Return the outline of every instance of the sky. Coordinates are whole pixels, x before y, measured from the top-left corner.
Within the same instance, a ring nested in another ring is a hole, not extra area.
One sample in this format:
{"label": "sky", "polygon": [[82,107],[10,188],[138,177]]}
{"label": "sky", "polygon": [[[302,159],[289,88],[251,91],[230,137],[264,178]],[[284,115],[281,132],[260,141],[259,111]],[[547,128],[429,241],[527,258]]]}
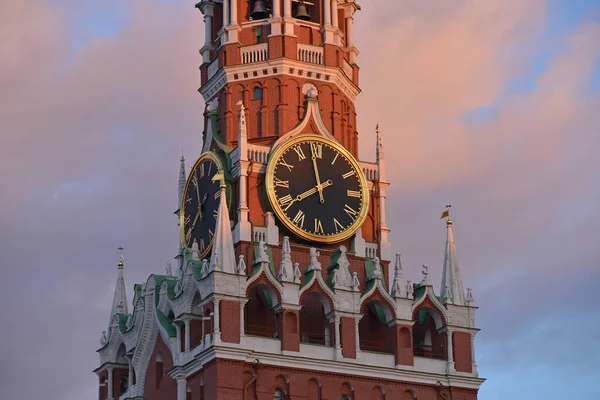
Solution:
{"label": "sky", "polygon": [[[383,134],[391,185],[388,191],[388,220],[394,252],[402,254],[406,278],[418,282],[422,263],[430,266],[431,281],[440,283],[446,225],[438,218],[446,204],[452,204],[455,240],[465,287],[471,287],[479,308],[476,353],[480,376],[486,378],[479,395],[480,400],[592,398],[600,395],[599,299],[596,294],[600,281],[600,178],[600,134],[600,1],[570,0],[368,0],[355,17],[355,41],[361,53],[359,57],[361,93],[357,101],[360,159],[375,160],[375,126],[378,122]],[[53,400],[97,398],[97,352],[102,330],[106,329],[117,272],[118,246],[125,247],[125,276],[129,289],[152,273],[161,273],[177,252],[177,179],[182,148],[190,166],[201,150],[203,100],[197,92],[204,31],[202,16],[188,0],[0,0],[0,265],[3,281],[0,293],[0,397],[4,400],[42,398]]]}

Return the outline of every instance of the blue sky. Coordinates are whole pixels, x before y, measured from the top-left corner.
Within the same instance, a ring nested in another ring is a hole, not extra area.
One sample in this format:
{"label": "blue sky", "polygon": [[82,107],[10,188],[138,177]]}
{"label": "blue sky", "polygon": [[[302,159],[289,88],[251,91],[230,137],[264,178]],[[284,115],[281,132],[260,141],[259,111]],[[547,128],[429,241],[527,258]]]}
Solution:
{"label": "blue sky", "polygon": [[[374,125],[381,124],[391,176],[389,219],[394,252],[402,253],[407,279],[419,280],[421,264],[429,264],[432,280],[440,280],[446,229],[438,218],[445,204],[453,204],[455,234],[465,287],[471,287],[479,308],[476,350],[480,375],[487,379],[480,392],[480,400],[588,398],[598,394],[600,347],[593,339],[599,335],[597,287],[600,283],[600,253],[597,245],[600,196],[598,149],[600,145],[600,1],[566,0],[502,0],[438,2],[371,0],[354,19],[363,91],[357,101],[361,160],[374,161]],[[8,399],[43,397],[51,399],[96,398],[97,345],[107,320],[116,273],[117,246],[126,247],[126,278],[128,287],[163,269],[179,246],[174,212],[181,149],[191,163],[200,152],[203,102],[196,90],[204,29],[201,15],[192,2],[180,0],[117,1],[26,0],[7,4],[0,16],[0,24],[9,32],[0,39],[0,95],[4,99],[0,114],[4,134],[0,136],[0,261],[8,287],[0,293],[0,302],[18,306],[1,310],[4,364],[0,368],[0,397]],[[38,385],[28,385],[29,376],[36,376]],[[65,367],[48,369],[48,363],[58,363]]]}

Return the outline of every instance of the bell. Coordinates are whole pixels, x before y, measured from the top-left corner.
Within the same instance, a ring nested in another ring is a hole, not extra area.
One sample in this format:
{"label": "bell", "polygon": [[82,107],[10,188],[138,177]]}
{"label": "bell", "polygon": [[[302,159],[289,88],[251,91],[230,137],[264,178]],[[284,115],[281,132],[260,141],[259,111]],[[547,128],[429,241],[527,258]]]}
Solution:
{"label": "bell", "polygon": [[264,19],[269,17],[269,12],[267,8],[266,2],[263,0],[255,0],[253,4],[253,9],[251,13],[251,16],[253,20],[255,20]]}
{"label": "bell", "polygon": [[309,21],[311,20],[311,17],[307,10],[307,8],[304,2],[305,1],[300,1],[297,5],[293,16],[294,18],[302,20]]}

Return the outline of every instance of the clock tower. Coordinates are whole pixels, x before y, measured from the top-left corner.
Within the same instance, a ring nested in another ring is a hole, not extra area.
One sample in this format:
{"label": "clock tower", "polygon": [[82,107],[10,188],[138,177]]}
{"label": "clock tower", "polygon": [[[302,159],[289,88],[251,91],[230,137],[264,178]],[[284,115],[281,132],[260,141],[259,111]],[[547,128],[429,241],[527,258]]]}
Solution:
{"label": "clock tower", "polygon": [[441,290],[437,296],[424,266],[420,284],[406,280],[399,253],[392,256],[385,210],[387,185],[382,132],[376,127],[377,145],[374,163],[358,160],[359,139],[354,101],[359,93],[358,51],[353,42],[353,24],[360,7],[354,0],[201,0],[196,6],[204,17],[205,29],[199,91],[205,100],[203,146],[189,151],[199,155],[188,174],[181,160],[178,211],[180,231],[179,269],[151,275],[145,284],[136,285],[131,315],[127,313],[122,261],[108,330],[102,334],[101,365],[96,371],[100,379],[100,400],[127,399],[365,399],[474,399],[483,380],[478,377],[474,348],[476,307],[470,289],[464,294],[448,209],[444,214],[448,233]]}

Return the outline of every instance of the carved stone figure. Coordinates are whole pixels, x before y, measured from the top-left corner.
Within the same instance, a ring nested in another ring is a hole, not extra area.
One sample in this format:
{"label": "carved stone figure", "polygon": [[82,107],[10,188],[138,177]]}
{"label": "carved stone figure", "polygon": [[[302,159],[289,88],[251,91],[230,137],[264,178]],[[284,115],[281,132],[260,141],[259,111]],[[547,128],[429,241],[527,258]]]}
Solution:
{"label": "carved stone figure", "polygon": [[240,275],[245,275],[246,273],[246,266],[243,255],[240,255],[238,260],[237,273]]}
{"label": "carved stone figure", "polygon": [[319,255],[320,257],[320,252],[315,249],[317,248],[310,248],[310,264],[307,270],[310,271],[316,270],[319,271],[321,270],[321,264],[318,260]]}
{"label": "carved stone figure", "polygon": [[296,283],[301,283],[302,274],[299,267],[299,263],[294,263],[294,278],[293,282]]}
{"label": "carved stone figure", "polygon": [[199,247],[197,242],[195,238],[194,240],[191,248],[192,260],[198,261],[199,259]]}
{"label": "carved stone figure", "polygon": [[108,341],[107,334],[106,330],[104,330],[103,332],[102,330],[102,334],[101,338],[100,343],[102,346],[106,345],[107,341]]}
{"label": "carved stone figure", "polygon": [[357,291],[359,290],[359,286],[360,284],[358,279],[357,272],[353,272],[352,275],[352,289],[353,291]]}
{"label": "carved stone figure", "polygon": [[172,274],[172,267],[171,263],[167,263],[166,270],[165,268],[166,272],[166,277],[170,277],[174,276]]}
{"label": "carved stone figure", "polygon": [[202,278],[206,277],[209,273],[208,261],[207,259],[203,259],[202,261],[201,272],[201,278]]}

